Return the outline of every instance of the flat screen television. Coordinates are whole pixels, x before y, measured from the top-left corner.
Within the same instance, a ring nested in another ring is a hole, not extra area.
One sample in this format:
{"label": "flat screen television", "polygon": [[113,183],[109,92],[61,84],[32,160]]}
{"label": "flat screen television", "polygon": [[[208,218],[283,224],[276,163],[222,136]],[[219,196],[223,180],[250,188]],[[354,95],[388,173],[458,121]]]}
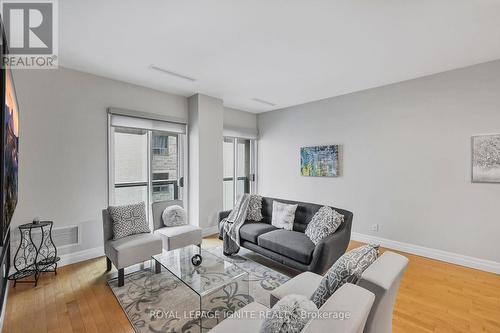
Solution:
{"label": "flat screen television", "polygon": [[[0,139],[2,143],[0,154],[0,212],[1,222],[0,226],[1,230],[1,244],[3,246],[9,232],[9,226],[16,208],[18,199],[18,164],[19,142],[19,111],[13,79],[11,70],[7,68],[1,68],[1,80],[2,84],[1,88],[2,106],[0,124],[1,132]],[[8,54],[8,49],[5,36],[2,32],[2,57],[2,61],[4,55]]]}

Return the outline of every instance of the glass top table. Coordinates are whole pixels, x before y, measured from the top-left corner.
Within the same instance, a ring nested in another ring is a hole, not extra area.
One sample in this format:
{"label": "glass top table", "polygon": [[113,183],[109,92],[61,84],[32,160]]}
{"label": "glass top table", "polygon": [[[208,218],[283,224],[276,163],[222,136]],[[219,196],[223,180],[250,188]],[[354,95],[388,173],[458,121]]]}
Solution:
{"label": "glass top table", "polygon": [[[196,312],[199,308],[200,332],[204,332],[216,325],[222,319],[246,304],[249,299],[249,284],[248,273],[236,265],[194,245],[189,246],[155,255],[152,258],[165,269],[170,272],[187,286],[194,292],[193,297],[189,302],[196,305]],[[197,254],[201,254],[202,258],[202,263],[198,266],[192,265],[191,258]],[[235,296],[235,299],[228,302],[227,295]]]}

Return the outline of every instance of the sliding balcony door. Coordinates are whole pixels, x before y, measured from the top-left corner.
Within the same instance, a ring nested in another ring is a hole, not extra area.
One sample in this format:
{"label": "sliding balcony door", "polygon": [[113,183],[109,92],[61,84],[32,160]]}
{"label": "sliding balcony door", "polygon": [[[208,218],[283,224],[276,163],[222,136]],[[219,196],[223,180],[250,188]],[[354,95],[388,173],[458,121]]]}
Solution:
{"label": "sliding balcony door", "polygon": [[143,201],[147,204],[149,201],[149,170],[148,161],[149,157],[148,146],[148,131],[137,129],[121,128],[117,127],[113,129],[114,151],[113,158],[114,172],[114,187],[112,190],[113,198],[112,205],[124,205]]}
{"label": "sliding balcony door", "polygon": [[[183,200],[184,196],[183,190],[184,182],[183,172],[184,168],[185,126],[158,121],[148,120],[141,121],[134,118],[117,115],[110,115],[109,138],[109,205],[123,205],[141,202],[145,202],[149,217],[151,213],[151,204],[158,201]],[[164,128],[165,130],[156,130]]]}
{"label": "sliding balcony door", "polygon": [[225,137],[223,143],[223,205],[224,210],[231,209],[240,197],[245,193],[255,193],[256,189],[255,178],[256,161],[255,156],[256,144],[255,140],[241,138]]}

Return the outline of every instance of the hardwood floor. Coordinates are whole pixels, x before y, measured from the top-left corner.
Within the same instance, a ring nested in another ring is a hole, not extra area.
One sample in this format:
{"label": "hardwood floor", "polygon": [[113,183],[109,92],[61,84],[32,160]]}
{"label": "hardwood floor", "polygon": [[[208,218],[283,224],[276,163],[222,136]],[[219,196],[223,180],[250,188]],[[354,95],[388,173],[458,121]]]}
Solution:
{"label": "hardwood floor", "polygon": [[[400,333],[417,332],[500,332],[500,276],[412,255],[405,254],[410,260],[409,266],[402,281],[394,312],[394,332]],[[75,332],[134,332],[106,282],[107,275],[116,273],[105,273],[106,263],[103,257],[63,267],[58,270],[58,275],[46,274],[41,277],[38,287],[34,288],[29,285],[18,285],[14,288],[10,287],[4,324],[4,333],[52,332],[68,333]],[[204,239],[203,247],[212,247],[221,243],[214,236]],[[361,243],[351,242],[350,248],[358,246]]]}

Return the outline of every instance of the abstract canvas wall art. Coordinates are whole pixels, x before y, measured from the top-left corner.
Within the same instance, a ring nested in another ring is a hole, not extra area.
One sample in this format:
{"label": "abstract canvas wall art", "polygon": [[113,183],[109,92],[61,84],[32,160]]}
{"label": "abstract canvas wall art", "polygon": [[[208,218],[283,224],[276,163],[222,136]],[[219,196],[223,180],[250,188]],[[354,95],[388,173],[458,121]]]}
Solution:
{"label": "abstract canvas wall art", "polygon": [[324,177],[337,177],[338,175],[339,145],[325,145],[323,146],[302,147],[300,151],[301,167],[301,176]]}
{"label": "abstract canvas wall art", "polygon": [[500,134],[495,135],[484,135],[472,137],[472,182],[500,183]]}

